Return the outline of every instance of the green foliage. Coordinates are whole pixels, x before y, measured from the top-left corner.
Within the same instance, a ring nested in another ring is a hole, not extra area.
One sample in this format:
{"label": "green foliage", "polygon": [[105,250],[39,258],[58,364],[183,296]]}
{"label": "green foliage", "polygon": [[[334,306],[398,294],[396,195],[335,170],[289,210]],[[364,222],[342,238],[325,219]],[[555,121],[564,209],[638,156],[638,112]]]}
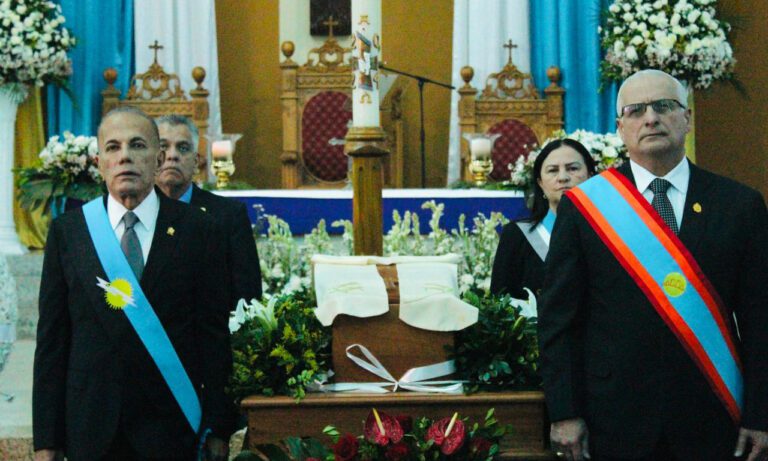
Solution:
{"label": "green foliage", "polygon": [[509,296],[495,297],[481,297],[469,291],[464,297],[465,301],[477,307],[480,311],[477,323],[457,333],[454,349],[450,351],[455,361],[460,379],[468,380],[465,391],[491,390],[498,391],[506,389],[539,388],[541,382],[538,373],[538,350],[535,318],[527,318],[521,315],[521,309],[513,305]]}
{"label": "green foliage", "polygon": [[330,330],[322,327],[312,312],[316,302],[309,294],[296,292],[290,295],[277,296],[270,304],[274,310],[273,314],[255,314],[250,318],[246,319],[232,335],[231,339],[234,363],[233,371],[228,388],[229,393],[238,400],[248,395],[290,395],[298,399],[305,395],[307,385],[318,379],[323,379],[329,365],[330,351]]}

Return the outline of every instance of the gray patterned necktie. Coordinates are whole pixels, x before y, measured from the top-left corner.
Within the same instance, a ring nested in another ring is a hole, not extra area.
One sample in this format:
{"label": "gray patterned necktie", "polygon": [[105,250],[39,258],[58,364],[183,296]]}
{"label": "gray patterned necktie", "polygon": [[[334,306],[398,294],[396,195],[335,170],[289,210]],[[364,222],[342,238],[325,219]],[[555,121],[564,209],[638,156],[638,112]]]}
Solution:
{"label": "gray patterned necktie", "polygon": [[123,217],[125,227],[125,231],[121,239],[121,248],[127,259],[129,264],[139,282],[143,272],[144,264],[144,260],[141,246],[137,235],[134,226],[140,221],[133,211],[127,211]]}
{"label": "gray patterned necktie", "polygon": [[679,232],[673,208],[666,192],[672,184],[668,180],[657,178],[650,183],[649,187],[654,195],[651,204],[671,230],[676,234]]}

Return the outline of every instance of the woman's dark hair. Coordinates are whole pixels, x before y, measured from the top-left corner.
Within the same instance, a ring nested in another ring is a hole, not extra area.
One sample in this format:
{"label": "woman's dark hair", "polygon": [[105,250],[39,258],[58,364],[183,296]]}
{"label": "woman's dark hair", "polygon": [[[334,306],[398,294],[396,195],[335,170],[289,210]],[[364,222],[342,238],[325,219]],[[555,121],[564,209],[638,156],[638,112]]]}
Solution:
{"label": "woman's dark hair", "polygon": [[540,152],[534,162],[533,171],[533,197],[531,209],[531,215],[527,220],[532,224],[531,231],[542,221],[549,211],[549,201],[544,197],[544,193],[538,182],[541,177],[541,171],[545,160],[551,152],[563,146],[571,147],[582,156],[589,176],[596,174],[596,163],[586,148],[579,142],[572,139],[567,138],[550,141]]}

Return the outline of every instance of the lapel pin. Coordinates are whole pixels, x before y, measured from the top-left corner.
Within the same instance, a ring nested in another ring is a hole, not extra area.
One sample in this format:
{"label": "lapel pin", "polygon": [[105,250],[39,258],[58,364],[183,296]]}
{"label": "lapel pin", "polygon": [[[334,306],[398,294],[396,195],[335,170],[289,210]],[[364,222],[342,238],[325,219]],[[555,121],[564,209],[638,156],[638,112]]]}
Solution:
{"label": "lapel pin", "polygon": [[701,213],[702,211],[702,207],[700,203],[696,202],[697,203],[694,203],[692,207],[694,212],[697,213]]}
{"label": "lapel pin", "polygon": [[175,232],[175,229],[172,227],[168,227],[167,231],[167,235],[172,236],[174,236]]}
{"label": "lapel pin", "polygon": [[203,212],[207,212],[207,211],[206,207],[200,207],[200,208]]}

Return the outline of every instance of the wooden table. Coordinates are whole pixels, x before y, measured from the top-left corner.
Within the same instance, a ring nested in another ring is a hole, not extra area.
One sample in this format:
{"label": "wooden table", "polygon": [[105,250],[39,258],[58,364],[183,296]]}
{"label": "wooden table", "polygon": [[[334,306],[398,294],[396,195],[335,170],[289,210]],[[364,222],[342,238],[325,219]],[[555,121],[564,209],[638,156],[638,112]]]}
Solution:
{"label": "wooden table", "polygon": [[502,440],[502,460],[556,460],[547,447],[548,425],[542,392],[517,392],[479,393],[471,395],[443,395],[406,392],[391,394],[311,394],[298,403],[290,397],[268,397],[252,396],[242,400],[241,409],[248,417],[248,432],[246,440],[246,449],[264,443],[272,443],[290,436],[314,437],[324,442],[330,441],[322,432],[324,426],[333,425],[342,433],[362,434],[364,420],[373,407],[391,415],[405,414],[415,417],[425,416],[435,419],[449,417],[455,412],[474,421],[481,423],[488,409],[495,408],[495,415],[501,424],[512,424],[513,432]]}

